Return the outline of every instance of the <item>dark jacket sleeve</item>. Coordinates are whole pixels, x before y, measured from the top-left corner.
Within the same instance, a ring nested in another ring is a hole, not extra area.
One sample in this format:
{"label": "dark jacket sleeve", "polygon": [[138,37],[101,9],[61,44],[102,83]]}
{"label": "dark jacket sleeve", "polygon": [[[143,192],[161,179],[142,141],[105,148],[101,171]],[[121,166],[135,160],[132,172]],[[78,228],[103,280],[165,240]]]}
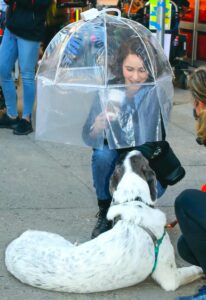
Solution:
{"label": "dark jacket sleeve", "polygon": [[16,1],[14,0],[4,0],[4,1],[7,5],[11,5]]}
{"label": "dark jacket sleeve", "polygon": [[44,9],[49,7],[52,2],[52,0],[20,0],[12,1],[14,0],[10,0],[8,1],[13,3],[16,2],[16,5],[20,7],[21,6],[23,8],[31,10],[39,10]]}
{"label": "dark jacket sleeve", "polygon": [[17,1],[10,0],[6,0],[8,5],[7,15],[6,20],[6,27],[14,34],[24,39],[34,41],[41,41],[44,39],[45,31],[45,23],[47,10],[51,4],[52,0],[15,0]]}

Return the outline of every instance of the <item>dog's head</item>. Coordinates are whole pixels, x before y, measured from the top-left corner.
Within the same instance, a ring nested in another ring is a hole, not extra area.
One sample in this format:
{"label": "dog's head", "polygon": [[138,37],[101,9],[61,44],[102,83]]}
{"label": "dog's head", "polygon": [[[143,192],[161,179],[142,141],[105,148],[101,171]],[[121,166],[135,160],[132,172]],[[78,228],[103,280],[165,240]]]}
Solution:
{"label": "dog's head", "polygon": [[151,169],[147,160],[139,151],[133,150],[127,154],[125,158],[122,163],[117,163],[113,174],[110,181],[110,191],[113,196],[113,204],[123,203],[126,202],[141,199],[141,201],[151,206],[155,200],[157,195],[156,186],[156,177],[154,171]]}

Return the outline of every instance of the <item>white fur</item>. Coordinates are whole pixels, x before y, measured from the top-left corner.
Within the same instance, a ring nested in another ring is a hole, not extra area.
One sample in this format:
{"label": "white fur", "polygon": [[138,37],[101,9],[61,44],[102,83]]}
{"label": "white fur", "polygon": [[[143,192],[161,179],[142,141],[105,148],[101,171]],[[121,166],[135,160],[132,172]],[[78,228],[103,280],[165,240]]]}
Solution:
{"label": "white fur", "polygon": [[[37,231],[26,231],[18,238],[10,243],[6,250],[5,260],[8,271],[21,281],[27,284],[37,287],[45,289],[68,292],[85,293],[111,290],[130,286],[138,283],[142,281],[151,274],[155,259],[154,252],[154,244],[150,235],[144,228],[148,228],[158,239],[162,236],[166,222],[166,218],[163,212],[158,209],[153,209],[146,204],[152,202],[148,195],[148,187],[137,174],[133,173],[129,165],[131,154],[125,159],[126,171],[119,184],[115,196],[115,205],[111,206],[107,216],[110,221],[118,216],[122,217],[112,229],[102,234],[96,238],[77,246],[72,244],[59,235],[47,232]],[[174,290],[183,284],[188,283],[202,276],[202,269],[194,266],[183,268],[176,268],[174,251],[167,233],[160,246],[156,270],[151,276],[166,290]],[[143,202],[133,201],[139,195]],[[142,187],[137,188],[132,185],[141,185]],[[132,155],[139,155],[136,152]]]}
{"label": "white fur", "polygon": [[126,172],[123,177],[118,186],[116,190],[113,194],[113,200],[114,202],[120,204],[129,201],[135,200],[135,199],[137,195],[141,198],[145,200],[145,203],[150,204],[152,205],[153,203],[150,196],[150,193],[148,185],[143,179],[136,174],[134,173]]}
{"label": "white fur", "polygon": [[146,204],[153,205],[153,201],[151,200],[149,187],[146,181],[139,176],[139,175],[134,173],[131,168],[130,161],[129,159],[134,155],[141,155],[140,151],[132,150],[127,156],[123,163],[125,168],[125,172],[124,175],[118,185],[116,191],[114,191],[113,196],[113,202],[120,204],[129,201],[133,201],[137,197],[139,197],[143,199]]}

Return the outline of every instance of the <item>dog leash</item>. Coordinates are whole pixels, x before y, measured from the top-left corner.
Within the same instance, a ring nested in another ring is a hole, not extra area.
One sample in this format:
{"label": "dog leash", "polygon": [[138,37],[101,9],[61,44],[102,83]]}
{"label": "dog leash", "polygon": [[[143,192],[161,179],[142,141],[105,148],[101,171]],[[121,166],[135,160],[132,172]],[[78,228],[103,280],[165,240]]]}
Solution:
{"label": "dog leash", "polygon": [[174,221],[165,225],[165,228],[170,229],[174,228],[175,226],[178,222],[179,221],[175,220]]}
{"label": "dog leash", "polygon": [[155,271],[157,265],[157,261],[159,252],[159,248],[163,240],[166,233],[166,230],[164,230],[162,237],[156,241],[155,246],[154,253],[155,251],[155,260],[151,274]]}
{"label": "dog leash", "polygon": [[163,240],[166,233],[166,226],[165,226],[163,234],[160,239],[157,239],[157,238],[154,234],[150,229],[145,227],[141,225],[138,226],[140,227],[149,234],[150,238],[151,237],[154,244],[155,259],[151,274],[155,271],[157,265],[157,261],[159,252],[159,248]]}
{"label": "dog leash", "polygon": [[163,240],[166,233],[166,229],[171,229],[175,227],[175,225],[179,222],[176,220],[172,222],[165,225],[164,233],[163,234],[161,238],[156,241],[155,246],[155,260],[153,268],[151,274],[155,271],[157,265],[157,261],[159,252],[159,248]]}

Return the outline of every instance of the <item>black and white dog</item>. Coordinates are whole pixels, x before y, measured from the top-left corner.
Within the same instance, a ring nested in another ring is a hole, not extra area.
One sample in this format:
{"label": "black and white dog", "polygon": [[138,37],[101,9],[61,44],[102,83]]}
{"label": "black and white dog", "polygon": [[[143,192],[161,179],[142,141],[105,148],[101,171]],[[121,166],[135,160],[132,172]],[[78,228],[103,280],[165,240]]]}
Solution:
{"label": "black and white dog", "polygon": [[156,196],[156,179],[145,158],[137,151],[132,151],[126,157],[121,165],[117,165],[111,180],[111,188],[113,192],[113,202],[106,217],[110,220],[118,219],[113,228],[94,239],[77,246],[72,244],[59,235],[47,232],[35,231],[26,231],[18,238],[10,243],[6,250],[5,260],[8,271],[24,283],[40,288],[64,292],[88,293],[111,290],[130,286],[139,283],[150,275],[159,283],[162,288],[168,291],[174,290],[181,286],[202,277],[202,269],[195,266],[180,268],[176,267],[174,251],[168,235],[165,231],[166,218],[164,213],[153,207]]}

